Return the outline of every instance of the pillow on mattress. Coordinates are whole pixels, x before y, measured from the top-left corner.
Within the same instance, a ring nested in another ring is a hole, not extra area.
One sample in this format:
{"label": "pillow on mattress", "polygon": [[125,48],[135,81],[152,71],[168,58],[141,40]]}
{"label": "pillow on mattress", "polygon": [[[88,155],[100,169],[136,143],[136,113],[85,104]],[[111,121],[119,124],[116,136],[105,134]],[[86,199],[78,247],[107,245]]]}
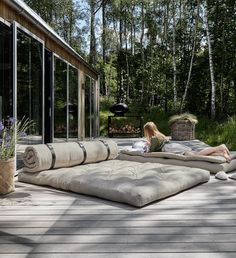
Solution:
{"label": "pillow on mattress", "polygon": [[36,172],[56,168],[69,167],[82,164],[94,163],[106,160],[115,159],[118,154],[118,149],[117,145],[114,141],[110,140],[102,141],[104,140],[97,140],[93,141],[73,142],[61,143],[42,144],[29,146],[27,147],[23,156],[24,167],[23,170],[27,172]]}
{"label": "pillow on mattress", "polygon": [[136,142],[135,141],[132,145],[132,149],[135,149],[133,150],[144,152],[146,150],[147,146],[147,141],[143,140],[140,141]]}

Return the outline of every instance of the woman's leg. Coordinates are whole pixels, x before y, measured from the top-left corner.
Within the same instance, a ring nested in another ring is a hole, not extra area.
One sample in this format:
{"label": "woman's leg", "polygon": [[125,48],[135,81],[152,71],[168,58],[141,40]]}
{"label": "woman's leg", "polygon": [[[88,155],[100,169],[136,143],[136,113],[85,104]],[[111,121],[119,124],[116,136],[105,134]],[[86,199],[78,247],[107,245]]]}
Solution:
{"label": "woman's leg", "polygon": [[196,152],[194,153],[197,155],[205,155],[203,156],[211,155],[213,153],[221,151],[219,150],[219,146],[215,146],[217,147],[210,147],[206,149]]}
{"label": "woman's leg", "polygon": [[229,152],[225,145],[220,145],[215,147],[210,147],[201,151],[197,152],[185,152],[185,155],[190,156],[196,155],[211,156],[223,156],[226,160],[228,163],[230,160]]}
{"label": "woman's leg", "polygon": [[198,155],[212,155],[212,153],[219,152],[226,152],[229,156],[229,151],[225,144],[220,145],[215,147],[210,147],[206,149],[202,150],[198,152],[195,153]]}

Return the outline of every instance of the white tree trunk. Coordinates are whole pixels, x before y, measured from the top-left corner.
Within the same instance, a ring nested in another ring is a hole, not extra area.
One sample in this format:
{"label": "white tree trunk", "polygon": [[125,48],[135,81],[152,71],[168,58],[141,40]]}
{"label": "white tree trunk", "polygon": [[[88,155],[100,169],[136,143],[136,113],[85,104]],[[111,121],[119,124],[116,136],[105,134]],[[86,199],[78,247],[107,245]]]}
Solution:
{"label": "white tree trunk", "polygon": [[143,47],[144,31],[144,25],[145,27],[144,20],[144,4],[142,1],[141,6],[141,28],[140,45],[141,54],[142,64],[142,73],[141,90],[141,103],[143,103],[144,99],[144,51]]}
{"label": "white tree trunk", "polygon": [[212,55],[211,40],[209,29],[208,16],[207,4],[207,0],[206,0],[205,5],[205,19],[206,31],[208,44],[209,56],[209,67],[210,71],[211,85],[211,118],[214,119],[215,119],[216,112],[215,109],[215,81],[214,74],[213,59]]}
{"label": "white tree trunk", "polygon": [[96,45],[95,28],[95,10],[96,4],[95,0],[90,0],[90,33],[90,47],[89,62],[90,64],[95,65],[96,61]]}
{"label": "white tree trunk", "polygon": [[182,112],[187,95],[187,92],[189,87],[192,71],[193,64],[195,52],[196,44],[197,35],[197,31],[199,19],[199,0],[197,2],[197,8],[195,24],[194,33],[193,42],[191,58],[190,63],[189,69],[188,76],[186,84],[184,93],[182,99],[180,109],[181,114]]}
{"label": "white tree trunk", "polygon": [[177,97],[176,80],[176,76],[177,72],[176,65],[176,22],[175,18],[176,12],[175,13],[176,5],[176,1],[174,0],[172,0],[172,6],[173,24],[173,30],[172,34],[173,42],[173,85],[174,103],[174,108],[176,111],[177,103]]}
{"label": "white tree trunk", "polygon": [[[167,50],[168,46],[168,38],[167,33],[169,25],[169,8],[170,4],[169,1],[167,1],[164,6],[165,6],[164,12],[163,27],[164,27],[163,36],[161,40],[161,45],[164,45]],[[168,101],[167,90],[166,73],[166,69],[163,74],[163,76],[160,72],[159,77],[159,85],[164,85],[164,109],[166,113],[168,110]],[[161,67],[166,67],[167,65],[167,51],[165,51],[161,59]]]}

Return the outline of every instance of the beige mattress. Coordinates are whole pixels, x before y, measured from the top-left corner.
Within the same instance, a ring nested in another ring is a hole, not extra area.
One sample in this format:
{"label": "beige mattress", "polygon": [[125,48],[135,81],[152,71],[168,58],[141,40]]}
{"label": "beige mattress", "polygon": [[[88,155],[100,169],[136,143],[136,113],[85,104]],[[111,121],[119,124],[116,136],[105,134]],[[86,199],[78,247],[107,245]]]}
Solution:
{"label": "beige mattress", "polygon": [[236,169],[236,154],[232,154],[230,163],[226,162],[225,158],[218,156],[187,156],[179,154],[164,152],[159,152],[143,153],[139,151],[122,150],[117,158],[117,159],[122,160],[135,161],[145,163],[143,162],[157,163],[174,165],[199,168],[208,170],[212,173],[216,173],[220,171],[230,172]]}
{"label": "beige mattress", "polygon": [[130,204],[137,207],[141,207],[154,201],[159,200],[177,193],[209,180],[210,176],[208,171],[197,168],[190,168],[177,166],[152,163],[143,163],[127,161],[113,160],[109,160],[96,163],[76,166],[72,167],[52,169],[34,173],[30,172],[21,172],[18,176],[19,181],[33,184],[49,186],[56,188],[99,197],[110,200]]}

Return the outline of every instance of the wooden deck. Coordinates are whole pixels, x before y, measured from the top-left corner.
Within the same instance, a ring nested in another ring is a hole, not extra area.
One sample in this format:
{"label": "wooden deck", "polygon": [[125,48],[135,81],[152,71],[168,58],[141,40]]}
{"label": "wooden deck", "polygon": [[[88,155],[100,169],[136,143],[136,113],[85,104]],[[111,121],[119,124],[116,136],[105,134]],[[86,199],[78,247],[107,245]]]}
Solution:
{"label": "wooden deck", "polygon": [[31,185],[17,182],[15,192],[0,199],[1,210],[0,215],[0,258],[7,258],[11,257],[53,258],[72,257],[93,258],[97,257],[102,258],[131,257],[144,258],[170,258],[174,257],[189,258],[199,257],[203,258],[236,257],[236,181],[231,180],[225,181],[219,181],[212,177],[210,182],[140,209],[134,208],[130,206],[92,197],[70,193],[50,188]]}
{"label": "wooden deck", "polygon": [[[140,209],[127,205],[96,198],[58,190],[46,187],[42,187],[16,182],[16,191],[0,199],[1,210],[0,215],[0,258],[115,258],[236,258],[236,181],[231,180],[225,181],[219,181],[212,176],[209,182],[161,201],[152,204]],[[129,145],[134,141],[140,139],[115,139],[120,148]]]}

